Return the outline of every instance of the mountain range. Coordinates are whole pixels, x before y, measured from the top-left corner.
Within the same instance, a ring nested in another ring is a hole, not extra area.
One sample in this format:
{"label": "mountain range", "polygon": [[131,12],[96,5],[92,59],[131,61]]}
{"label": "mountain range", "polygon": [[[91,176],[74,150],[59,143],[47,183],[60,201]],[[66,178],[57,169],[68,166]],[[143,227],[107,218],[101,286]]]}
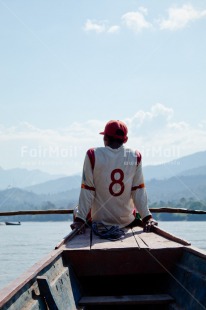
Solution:
{"label": "mountain range", "polygon": [[0,189],[5,189],[15,187],[22,188],[26,186],[30,186],[41,183],[51,180],[56,179],[57,179],[64,176],[62,175],[54,175],[38,170],[29,170],[20,168],[10,169],[7,170],[0,167]]}
{"label": "mountain range", "polygon": [[[30,171],[21,169],[7,170],[0,169],[0,184],[1,188],[0,195],[0,210],[16,210],[50,208],[70,208],[77,204],[80,190],[81,180],[81,176],[77,174],[72,176],[52,175],[36,170]],[[143,169],[148,196],[150,203],[162,201],[173,201],[183,198],[192,198],[196,200],[206,200],[206,151],[192,154],[167,163],[163,165],[145,166]],[[14,184],[11,180],[15,180]]]}
{"label": "mountain range", "polygon": [[206,151],[201,151],[203,152],[198,152],[190,155],[175,159],[175,160],[165,163],[157,165],[149,165],[144,167],[144,176],[146,181],[153,179],[159,179],[157,180],[166,179],[177,176],[194,175],[199,175],[206,174]]}

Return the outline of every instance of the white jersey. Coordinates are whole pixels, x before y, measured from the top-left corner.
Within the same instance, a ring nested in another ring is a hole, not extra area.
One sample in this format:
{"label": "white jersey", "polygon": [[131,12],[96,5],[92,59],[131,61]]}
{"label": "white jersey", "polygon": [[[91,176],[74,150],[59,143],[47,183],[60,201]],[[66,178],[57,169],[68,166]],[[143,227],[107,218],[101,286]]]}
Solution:
{"label": "white jersey", "polygon": [[148,208],[147,197],[143,179],[141,153],[122,146],[117,149],[113,149],[107,146],[88,150],[85,159],[84,163],[81,189],[78,208],[76,216],[84,220],[85,221],[91,208],[91,213],[92,221],[101,222],[107,225],[117,225],[121,227],[129,225],[135,219],[134,211],[135,207],[142,219],[151,214]]}

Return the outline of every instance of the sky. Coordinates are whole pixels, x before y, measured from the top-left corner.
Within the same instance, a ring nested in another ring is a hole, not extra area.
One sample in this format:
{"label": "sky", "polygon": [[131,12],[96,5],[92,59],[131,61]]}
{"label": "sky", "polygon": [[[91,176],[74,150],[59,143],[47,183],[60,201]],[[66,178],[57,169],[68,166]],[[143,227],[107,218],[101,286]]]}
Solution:
{"label": "sky", "polygon": [[206,30],[206,2],[202,0],[182,1],[166,1],[104,0],[100,1],[88,0],[71,1],[67,0],[53,1],[27,0],[0,0],[0,162],[2,169],[23,168],[31,170],[37,169],[53,174],[71,175],[81,172],[86,150],[92,147],[104,146],[100,133],[108,120],[117,119],[126,122],[129,132],[129,138],[126,146],[137,149],[142,153],[143,165],[154,165],[170,161],[200,151],[206,150],[206,44],[205,36]]}

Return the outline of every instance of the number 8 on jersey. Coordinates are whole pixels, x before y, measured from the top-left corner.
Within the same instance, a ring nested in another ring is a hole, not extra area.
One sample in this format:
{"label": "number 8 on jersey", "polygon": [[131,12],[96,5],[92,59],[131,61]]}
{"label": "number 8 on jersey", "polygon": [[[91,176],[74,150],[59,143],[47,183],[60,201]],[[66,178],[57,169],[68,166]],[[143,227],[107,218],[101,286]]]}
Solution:
{"label": "number 8 on jersey", "polygon": [[[119,196],[123,193],[124,189],[124,185],[123,181],[124,177],[124,172],[120,169],[114,169],[111,173],[111,179],[112,183],[111,181],[109,188],[109,191],[112,196]],[[117,183],[120,187],[120,190],[118,192],[114,191],[115,186]]]}

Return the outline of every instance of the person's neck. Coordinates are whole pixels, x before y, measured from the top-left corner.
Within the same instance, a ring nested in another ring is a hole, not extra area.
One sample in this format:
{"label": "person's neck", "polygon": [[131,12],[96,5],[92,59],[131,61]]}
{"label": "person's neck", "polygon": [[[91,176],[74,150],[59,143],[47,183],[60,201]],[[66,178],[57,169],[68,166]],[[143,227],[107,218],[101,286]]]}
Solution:
{"label": "person's neck", "polygon": [[113,143],[111,143],[107,145],[109,147],[113,149],[117,149],[123,145],[116,142]]}

